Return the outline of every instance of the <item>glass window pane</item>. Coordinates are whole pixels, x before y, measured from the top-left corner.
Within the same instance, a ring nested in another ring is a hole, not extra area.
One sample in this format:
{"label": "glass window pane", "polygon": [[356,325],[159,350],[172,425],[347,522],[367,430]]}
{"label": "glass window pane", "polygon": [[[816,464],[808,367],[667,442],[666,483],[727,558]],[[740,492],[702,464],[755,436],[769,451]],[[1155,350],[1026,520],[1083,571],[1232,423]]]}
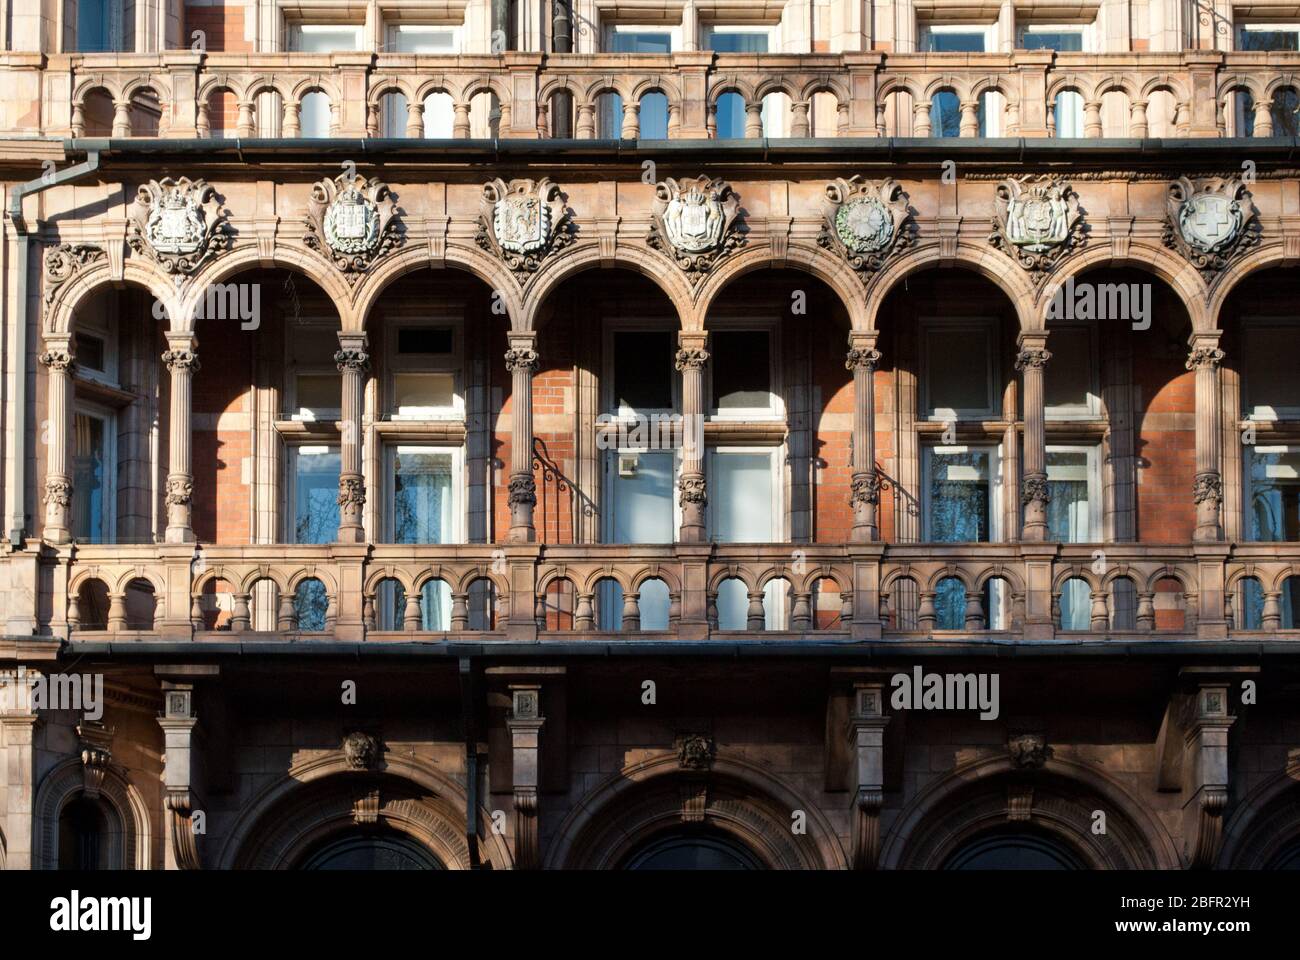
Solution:
{"label": "glass window pane", "polygon": [[966,591],[962,581],[954,577],[948,577],[940,581],[936,586],[935,603],[936,617],[935,628],[943,630],[959,630],[965,627],[965,609]]}
{"label": "glass window pane", "polygon": [[452,329],[431,327],[409,327],[399,329],[397,333],[397,350],[400,355],[447,355],[453,353],[454,343],[454,335]]}
{"label": "glass window pane", "polygon": [[1084,136],[1083,121],[1083,102],[1081,94],[1076,91],[1063,91],[1057,95],[1054,107],[1056,134],[1057,138],[1080,138]]}
{"label": "glass window pane", "polygon": [[1047,365],[1044,379],[1045,405],[1049,412],[1070,413],[1086,413],[1090,408],[1091,393],[1093,386],[1091,346],[1091,335],[1088,329],[1079,327],[1063,327],[1051,331],[1049,349],[1052,355],[1051,362]]}
{"label": "glass window pane", "polygon": [[1088,583],[1080,578],[1072,578],[1062,585],[1060,600],[1061,629],[1066,630],[1089,630],[1091,626],[1091,592]]}
{"label": "glass window pane", "polygon": [[719,30],[711,31],[708,48],[720,53],[764,53],[768,52],[769,35],[765,32],[742,32]]}
{"label": "glass window pane", "polygon": [[341,376],[337,374],[301,374],[296,377],[295,384],[297,407],[296,413],[303,417],[315,417],[327,412],[338,412],[341,404]]}
{"label": "glass window pane", "polygon": [[353,51],[359,49],[360,28],[355,26],[337,25],[317,25],[300,24],[289,27],[290,50],[301,52],[322,52]]}
{"label": "glass window pane", "polygon": [[294,608],[299,630],[305,632],[321,632],[325,630],[328,598],[324,585],[319,579],[310,578],[301,582],[298,586],[293,601]]}
{"label": "glass window pane", "polygon": [[106,423],[102,418],[77,412],[74,418],[72,522],[72,533],[77,540],[92,543],[101,543],[106,541],[106,509],[108,505],[106,486],[110,479],[106,475],[107,448],[106,443]]}
{"label": "glass window pane", "polygon": [[599,581],[597,587],[597,628],[602,631],[611,632],[622,630],[622,620],[623,592],[621,584],[617,581],[609,578]]}
{"label": "glass window pane", "polygon": [[450,629],[451,604],[450,586],[441,580],[429,580],[421,588],[421,628],[426,631],[443,632]]}
{"label": "glass window pane", "polygon": [[1242,27],[1239,35],[1238,48],[1244,51],[1300,51],[1300,30],[1284,29]]}
{"label": "glass window pane", "polygon": [[962,447],[929,447],[929,540],[936,542],[987,542],[990,538],[990,450]]}
{"label": "glass window pane", "polygon": [[716,606],[718,614],[718,630],[742,630],[747,628],[748,602],[748,593],[744,583],[735,577],[722,581],[719,587],[716,599]]}
{"label": "glass window pane", "polygon": [[621,475],[617,462],[621,455],[611,450],[609,455],[613,458],[614,512],[611,543],[670,543],[674,540],[673,501],[674,454],[666,452],[622,454],[621,458],[627,462],[635,459],[635,466],[631,476]]}
{"label": "glass window pane", "polygon": [[320,544],[334,542],[337,536],[339,522],[338,489],[341,464],[338,447],[300,447],[295,454],[295,510],[294,543]]}
{"label": "glass window pane", "polygon": [[1263,419],[1277,419],[1300,406],[1300,394],[1294,388],[1294,347],[1300,327],[1272,326],[1256,326],[1248,329],[1245,336],[1246,388],[1248,399],[1248,415]]}
{"label": "glass window pane", "polygon": [[1300,540],[1300,449],[1292,447],[1258,447],[1247,451],[1251,487],[1250,528],[1251,540],[1271,542]]}
{"label": "glass window pane", "polygon": [[769,409],[771,405],[770,337],[766,331],[723,331],[712,334],[713,345],[710,371],[713,391],[712,408],[722,411],[730,409]]}
{"label": "glass window pane", "polygon": [[1064,542],[1088,542],[1093,540],[1088,486],[1089,457],[1086,450],[1049,450],[1045,451],[1050,499],[1048,506],[1048,527],[1050,540]]}
{"label": "glass window pane", "polygon": [[926,354],[926,387],[928,399],[928,415],[949,419],[991,412],[992,398],[989,381],[989,335],[986,329],[945,327],[928,329],[925,336]]}
{"label": "glass window pane", "polygon": [[1052,50],[1062,52],[1081,52],[1083,48],[1083,35],[1081,31],[1036,31],[1026,30],[1022,37],[1021,47],[1025,50]]}
{"label": "glass window pane", "polygon": [[435,544],[451,542],[454,528],[452,481],[453,469],[453,454],[420,447],[399,447],[394,454],[393,480],[394,542],[410,544],[422,543]]}
{"label": "glass window pane", "polygon": [[955,32],[937,31],[930,30],[926,32],[926,52],[984,52],[985,35],[984,31]]}
{"label": "glass window pane", "polygon": [[639,120],[639,135],[641,139],[668,139],[668,104],[667,97],[661,92],[651,92],[644,95],[640,101]]}
{"label": "glass window pane", "polygon": [[300,136],[307,138],[328,138],[331,132],[331,107],[328,95],[321,91],[314,91],[307,94],[302,98],[300,113]]}
{"label": "glass window pane", "polygon": [[425,97],[424,104],[424,135],[426,139],[453,139],[454,117],[454,104],[450,94],[443,92],[434,92]]}
{"label": "glass window pane", "polygon": [[394,374],[394,409],[399,416],[410,416],[435,410],[452,408],[454,404],[454,374],[449,373]]}
{"label": "glass window pane", "polygon": [[616,410],[633,411],[670,410],[673,406],[672,378],[673,374],[673,334],[668,331],[620,331],[613,336],[614,396]]}
{"label": "glass window pane", "polygon": [[953,91],[945,90],[938,92],[931,101],[931,133],[932,137],[951,138],[958,137],[960,133],[960,104],[957,96]]}
{"label": "glass window pane", "polygon": [[668,630],[669,625],[669,610],[670,600],[668,586],[663,580],[651,579],[642,583],[639,589],[638,600],[640,619],[640,629],[648,631]]}
{"label": "glass window pane", "polygon": [[642,32],[616,31],[611,34],[609,52],[618,53],[671,53],[671,34],[667,32]]}
{"label": "glass window pane", "polygon": [[452,29],[419,25],[399,25],[390,28],[390,48],[396,52],[436,54],[441,53],[452,53],[456,50],[455,33]]}
{"label": "glass window pane", "polygon": [[772,455],[765,453],[715,453],[712,459],[713,474],[709,481],[710,490],[709,505],[712,515],[715,541],[728,543],[771,542],[775,539],[773,528],[773,484]]}
{"label": "glass window pane", "polygon": [[746,115],[744,98],[734,90],[721,95],[717,100],[716,115],[716,139],[740,139],[745,137]]}
{"label": "glass window pane", "polygon": [[76,339],[76,359],[78,367],[100,372],[105,372],[105,341],[100,337],[79,333]]}

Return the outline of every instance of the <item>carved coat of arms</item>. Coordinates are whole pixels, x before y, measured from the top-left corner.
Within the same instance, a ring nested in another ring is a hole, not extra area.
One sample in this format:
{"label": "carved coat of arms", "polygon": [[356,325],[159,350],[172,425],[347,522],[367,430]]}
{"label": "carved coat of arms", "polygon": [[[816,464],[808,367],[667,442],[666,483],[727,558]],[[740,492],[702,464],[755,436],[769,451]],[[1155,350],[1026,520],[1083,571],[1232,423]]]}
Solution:
{"label": "carved coat of arms", "polygon": [[395,199],[387,185],[380,180],[344,174],[338,177],[320,181],[313,186],[308,207],[306,245],[330,257],[336,267],[355,283],[369,266],[403,240]]}
{"label": "carved coat of arms", "polygon": [[1261,226],[1251,193],[1239,178],[1213,178],[1196,181],[1182,177],[1169,185],[1166,196],[1166,222],[1162,238],[1166,246],[1176,249],[1195,266],[1208,283],[1229,264],[1260,241]]}
{"label": "carved coat of arms", "polygon": [[998,184],[995,195],[995,228],[989,239],[992,244],[1015,257],[1023,268],[1030,271],[1045,271],[1068,250],[1084,241],[1083,219],[1077,196],[1067,183],[1049,178],[1035,183],[1011,178]]}
{"label": "carved coat of arms", "polygon": [[878,182],[863,182],[855,175],[847,180],[840,178],[828,184],[823,208],[824,222],[817,244],[839,253],[865,281],[894,253],[910,245],[914,241],[915,225],[910,213],[907,196],[896,181],[889,179]]}
{"label": "carved coat of arms", "polygon": [[546,256],[570,243],[573,238],[572,212],[567,208],[561,188],[547,177],[537,181],[526,179],[513,180],[508,183],[499,178],[484,185],[479,226],[476,241],[480,247],[499,256],[511,270],[519,274],[536,272]]}
{"label": "carved coat of arms", "polygon": [[653,224],[648,242],[650,246],[671,254],[683,270],[695,281],[709,271],[718,258],[743,243],[744,238],[735,225],[740,212],[740,198],[724,180],[702,176],[695,179],[679,181],[669,178],[657,184],[655,202],[652,211]]}
{"label": "carved coat of arms", "polygon": [[169,179],[151,180],[139,187],[130,215],[128,242],[133,252],[154,259],[167,273],[184,275],[192,272],[212,254],[229,242],[230,228],[214,188],[203,180]]}

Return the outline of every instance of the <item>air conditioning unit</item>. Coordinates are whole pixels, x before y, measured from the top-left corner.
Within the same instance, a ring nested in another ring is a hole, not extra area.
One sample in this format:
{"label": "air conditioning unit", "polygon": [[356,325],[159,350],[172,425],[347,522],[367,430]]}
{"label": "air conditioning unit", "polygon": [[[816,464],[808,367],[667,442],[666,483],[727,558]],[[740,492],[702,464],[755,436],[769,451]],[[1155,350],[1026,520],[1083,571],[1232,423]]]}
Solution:
{"label": "air conditioning unit", "polygon": [[634,454],[619,454],[618,459],[618,476],[622,478],[634,478],[637,474],[638,460],[638,456]]}

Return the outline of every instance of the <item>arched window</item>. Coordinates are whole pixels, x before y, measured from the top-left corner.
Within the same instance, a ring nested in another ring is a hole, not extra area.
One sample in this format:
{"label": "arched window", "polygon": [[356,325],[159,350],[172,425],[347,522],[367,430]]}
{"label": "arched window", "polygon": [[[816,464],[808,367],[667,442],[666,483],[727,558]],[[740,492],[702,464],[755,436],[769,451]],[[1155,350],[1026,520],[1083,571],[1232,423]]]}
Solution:
{"label": "arched window", "polygon": [[101,805],[81,794],[65,805],[59,816],[58,841],[58,865],[60,870],[94,870],[106,868],[108,820]]}
{"label": "arched window", "polygon": [[304,858],[299,867],[304,870],[442,870],[446,867],[429,851],[412,839],[394,831],[385,831],[378,833],[349,833],[341,837],[336,836],[327,840]]}
{"label": "arched window", "polygon": [[1086,866],[1074,852],[1058,841],[1040,834],[1023,831],[1012,831],[983,836],[966,843],[948,859],[943,868],[949,870],[1086,870]]}
{"label": "arched window", "polygon": [[731,838],[714,831],[676,831],[654,838],[637,849],[625,860],[623,868],[630,870],[761,870],[764,866],[753,853]]}

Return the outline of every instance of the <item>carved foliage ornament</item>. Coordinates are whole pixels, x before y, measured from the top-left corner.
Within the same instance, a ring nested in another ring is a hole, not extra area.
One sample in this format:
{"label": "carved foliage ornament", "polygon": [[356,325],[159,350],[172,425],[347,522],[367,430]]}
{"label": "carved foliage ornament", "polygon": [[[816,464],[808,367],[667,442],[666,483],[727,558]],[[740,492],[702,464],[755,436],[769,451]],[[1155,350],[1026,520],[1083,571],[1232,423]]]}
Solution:
{"label": "carved foliage ornament", "polygon": [[915,238],[916,229],[910,213],[907,195],[894,179],[865,183],[855,175],[847,180],[840,178],[828,184],[823,205],[824,222],[818,240],[819,245],[840,254],[865,282],[893,254],[911,245]]}
{"label": "carved foliage ornament", "polygon": [[647,241],[650,246],[671,255],[693,283],[699,281],[720,257],[744,243],[744,236],[739,232],[736,222],[740,212],[739,197],[726,182],[720,179],[701,176],[691,180],[677,181],[669,177],[656,185],[656,196],[652,209],[652,226]]}
{"label": "carved foliage ornament", "polygon": [[151,258],[169,274],[189,275],[211,255],[226,246],[230,239],[230,226],[213,187],[202,179],[192,181],[188,178],[151,180],[139,187],[130,215],[128,242],[134,253]]}
{"label": "carved foliage ornament", "polygon": [[572,242],[574,235],[572,216],[560,187],[548,178],[512,180],[508,183],[498,178],[484,185],[476,243],[482,248],[499,256],[515,274],[535,273],[547,256]]}
{"label": "carved foliage ornament", "polygon": [[1033,272],[1045,272],[1065,253],[1085,241],[1083,220],[1077,196],[1067,183],[1053,178],[1046,178],[1036,181],[1025,179],[1007,179],[998,184],[995,191],[994,230],[988,239],[991,244],[1014,257],[1023,269]]}
{"label": "carved foliage ornament", "polygon": [[308,205],[306,245],[328,256],[351,283],[355,283],[373,263],[404,240],[398,216],[396,202],[388,186],[378,179],[343,174],[336,178],[321,180],[313,186]]}
{"label": "carved foliage ornament", "polygon": [[1162,238],[1165,245],[1178,251],[1194,265],[1209,283],[1232,261],[1260,242],[1261,224],[1250,191],[1240,179],[1217,177],[1198,180],[1182,177],[1168,185],[1166,197],[1166,221]]}
{"label": "carved foliage ornament", "polygon": [[73,277],[80,268],[107,257],[105,249],[89,244],[61,244],[46,251],[44,257],[44,303],[47,311],[59,287]]}

